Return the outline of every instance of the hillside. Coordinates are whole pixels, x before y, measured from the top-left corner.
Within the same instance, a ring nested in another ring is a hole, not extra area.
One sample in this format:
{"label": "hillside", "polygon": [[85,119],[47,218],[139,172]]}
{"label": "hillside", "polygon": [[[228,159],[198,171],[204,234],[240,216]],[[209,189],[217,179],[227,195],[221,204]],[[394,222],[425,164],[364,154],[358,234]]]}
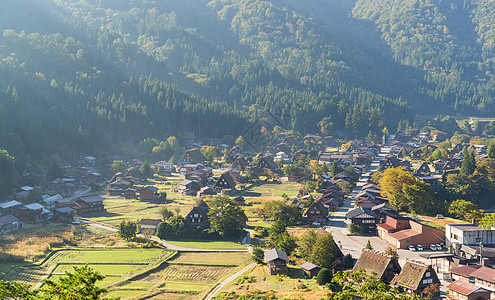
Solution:
{"label": "hillside", "polygon": [[287,127],[306,133],[319,132],[322,119],[333,130],[345,130],[349,137],[380,137],[383,127],[395,129],[400,120],[413,120],[414,113],[491,115],[495,109],[493,101],[493,2],[487,0],[453,1],[387,0],[330,1],[204,0],[125,1],[117,0],[62,0],[46,1],[23,0],[2,2],[0,9],[0,144],[17,157],[27,154],[38,155],[63,151],[75,158],[94,150],[151,137],[164,138],[193,131],[197,137],[221,137],[227,134],[240,135],[262,110],[269,109]]}

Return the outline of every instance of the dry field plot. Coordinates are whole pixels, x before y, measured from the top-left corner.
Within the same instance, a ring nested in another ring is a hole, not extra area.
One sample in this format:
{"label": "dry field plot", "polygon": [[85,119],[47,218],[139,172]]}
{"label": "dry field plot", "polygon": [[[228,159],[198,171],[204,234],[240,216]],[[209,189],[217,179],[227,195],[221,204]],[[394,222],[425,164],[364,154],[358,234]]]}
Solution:
{"label": "dry field plot", "polygon": [[250,262],[250,255],[247,253],[227,253],[209,252],[205,253],[187,252],[181,252],[170,260],[165,268],[152,273],[141,279],[129,282],[129,284],[115,288],[124,293],[120,294],[116,290],[112,292],[111,296],[119,296],[125,299],[130,288],[147,290],[151,291],[154,296],[149,299],[201,299],[219,281],[223,278],[233,273]]}

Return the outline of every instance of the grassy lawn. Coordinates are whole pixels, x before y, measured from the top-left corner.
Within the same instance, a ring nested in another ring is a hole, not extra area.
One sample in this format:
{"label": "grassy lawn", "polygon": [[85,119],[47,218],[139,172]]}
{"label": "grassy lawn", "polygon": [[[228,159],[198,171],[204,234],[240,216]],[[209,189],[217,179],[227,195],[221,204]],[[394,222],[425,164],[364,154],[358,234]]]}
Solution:
{"label": "grassy lawn", "polygon": [[297,194],[302,185],[298,183],[288,182],[283,183],[279,181],[275,182],[266,181],[259,184],[252,185],[245,190],[240,193],[243,197],[282,197],[282,194],[285,194],[291,197]]}
{"label": "grassy lawn", "polygon": [[238,243],[230,241],[219,241],[199,240],[183,241],[185,240],[177,241],[167,240],[167,242],[179,246],[191,248],[206,249],[245,249],[247,248],[239,243]]}

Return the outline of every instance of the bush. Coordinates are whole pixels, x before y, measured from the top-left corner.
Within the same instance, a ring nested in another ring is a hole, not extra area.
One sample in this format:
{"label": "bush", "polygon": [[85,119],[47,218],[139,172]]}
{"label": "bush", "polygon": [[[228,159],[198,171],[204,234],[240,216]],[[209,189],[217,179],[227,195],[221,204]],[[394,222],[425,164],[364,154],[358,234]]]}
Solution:
{"label": "bush", "polygon": [[332,271],[331,270],[327,268],[322,268],[318,273],[316,280],[318,285],[325,285],[328,283],[330,283],[333,277]]}
{"label": "bush", "polygon": [[254,261],[259,264],[263,264],[264,260],[264,252],[261,248],[257,247],[255,247],[253,248],[252,257],[253,261]]}
{"label": "bush", "polygon": [[254,229],[255,233],[255,236],[258,237],[263,238],[268,236],[268,229],[264,227],[260,226],[256,226]]}
{"label": "bush", "polygon": [[353,267],[354,263],[354,261],[350,253],[343,258],[342,265],[344,269],[351,269]]}

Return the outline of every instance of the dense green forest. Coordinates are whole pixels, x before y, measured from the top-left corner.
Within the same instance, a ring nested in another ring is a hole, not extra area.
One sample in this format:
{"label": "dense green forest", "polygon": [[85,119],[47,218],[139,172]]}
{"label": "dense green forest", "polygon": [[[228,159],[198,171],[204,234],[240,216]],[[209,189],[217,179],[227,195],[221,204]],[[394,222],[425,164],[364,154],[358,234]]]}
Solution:
{"label": "dense green forest", "polygon": [[495,4],[487,0],[426,1],[422,0],[360,0],[356,1],[292,0],[161,0],[55,0],[51,1],[10,0],[0,3],[0,148],[6,148],[18,161],[28,154],[33,156],[63,152],[75,159],[94,150],[131,142],[136,143],[148,137],[164,140],[169,136],[192,132],[199,137],[221,137],[228,134],[239,135],[264,111],[270,111],[284,127],[306,133],[316,133],[323,127],[326,134],[344,133],[349,137],[379,137],[384,127],[394,130],[401,121],[415,122],[416,114],[435,114],[492,115],[494,111],[493,43],[495,38],[492,18]]}

